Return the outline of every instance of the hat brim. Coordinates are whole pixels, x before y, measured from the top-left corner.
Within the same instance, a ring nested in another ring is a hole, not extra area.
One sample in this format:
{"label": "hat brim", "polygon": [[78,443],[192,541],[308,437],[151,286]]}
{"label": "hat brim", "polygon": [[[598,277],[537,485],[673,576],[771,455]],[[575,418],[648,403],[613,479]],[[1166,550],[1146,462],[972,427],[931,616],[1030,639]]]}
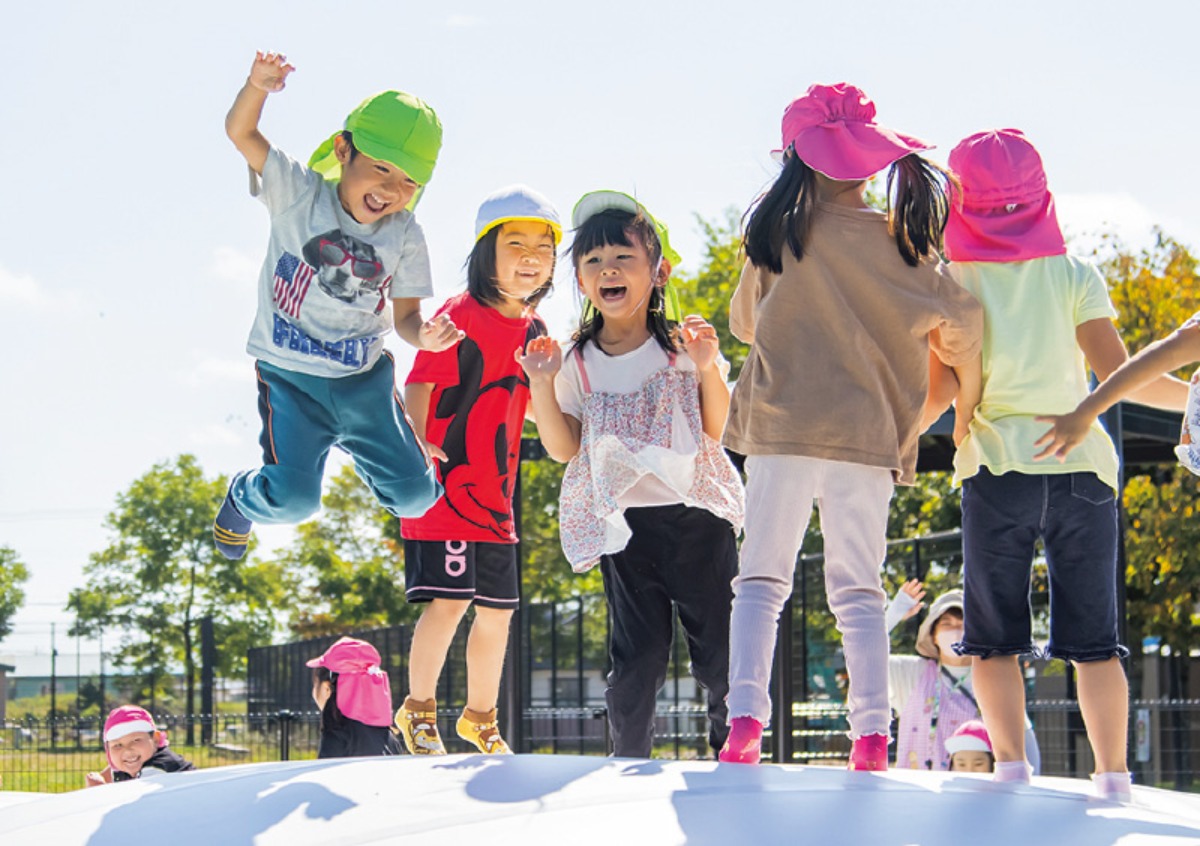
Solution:
{"label": "hat brim", "polygon": [[[355,138],[355,148],[370,157],[384,161],[401,169],[420,185],[405,208],[412,213],[422,197],[433,172],[433,168],[412,158],[409,168],[400,162],[411,158],[392,151],[387,152],[377,145]],[[333,182],[340,180],[342,173],[342,166],[335,153],[335,139],[343,133],[339,130],[332,135],[317,148],[309,159],[308,167],[328,181]]]}
{"label": "hat brim", "polygon": [[965,207],[960,203],[952,203],[944,235],[945,255],[953,261],[1006,262],[1027,260],[1065,254],[1067,249],[1057,218],[1052,194],[1047,190],[1038,202],[1018,204],[1010,212],[1005,205],[993,208]]}
{"label": "hat brim", "polygon": [[545,217],[529,216],[510,216],[492,220],[476,237],[476,243],[494,229],[508,223],[523,222],[542,223],[546,225],[552,230],[556,245],[562,241],[562,228],[560,223]]}
{"label": "hat brim", "polygon": [[[934,145],[917,138],[899,133],[877,124],[860,121],[833,121],[806,128],[798,134],[791,145],[798,157],[813,169],[834,180],[845,181],[867,179],[905,156],[933,149]],[[782,159],[784,149],[771,151],[777,161]]]}
{"label": "hat brim", "polygon": [[973,735],[968,735],[964,734],[950,737],[945,740],[944,745],[947,752],[952,755],[958,752],[969,751],[975,751],[993,754],[993,750],[981,739]]}

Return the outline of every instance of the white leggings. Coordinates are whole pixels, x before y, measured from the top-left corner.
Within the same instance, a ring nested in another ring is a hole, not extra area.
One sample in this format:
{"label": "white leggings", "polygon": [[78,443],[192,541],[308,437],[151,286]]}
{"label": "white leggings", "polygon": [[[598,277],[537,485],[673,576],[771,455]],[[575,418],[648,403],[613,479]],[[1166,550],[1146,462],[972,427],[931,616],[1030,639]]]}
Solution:
{"label": "white leggings", "polygon": [[890,469],[799,456],[771,455],[747,458],[745,539],[741,548],[739,575],[735,578],[731,628],[729,718],[750,716],[767,725],[771,712],[768,690],[780,612],[792,591],[796,561],[815,500],[819,505],[824,544],[827,599],[843,638],[843,649],[849,677],[848,703],[851,738],[890,732],[887,675],[889,644],[884,618],[886,599],[879,572],[886,555],[886,524],[894,484]]}

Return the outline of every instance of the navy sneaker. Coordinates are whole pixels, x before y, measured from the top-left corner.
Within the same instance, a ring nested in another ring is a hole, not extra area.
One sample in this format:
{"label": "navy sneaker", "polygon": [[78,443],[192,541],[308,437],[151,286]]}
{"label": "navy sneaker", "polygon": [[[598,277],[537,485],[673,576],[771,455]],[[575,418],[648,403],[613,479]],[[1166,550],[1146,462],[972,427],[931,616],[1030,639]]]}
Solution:
{"label": "navy sneaker", "polygon": [[213,524],[213,532],[215,544],[219,552],[229,560],[239,560],[245,555],[253,522],[243,517],[228,493]]}

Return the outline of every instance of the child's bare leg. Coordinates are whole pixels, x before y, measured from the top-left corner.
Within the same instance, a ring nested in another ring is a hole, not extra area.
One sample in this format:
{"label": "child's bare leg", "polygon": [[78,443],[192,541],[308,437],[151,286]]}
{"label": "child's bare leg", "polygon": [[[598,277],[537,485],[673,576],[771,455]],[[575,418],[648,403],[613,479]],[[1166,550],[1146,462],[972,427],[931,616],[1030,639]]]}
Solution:
{"label": "child's bare leg", "polygon": [[1079,704],[1095,759],[1096,773],[1125,772],[1127,768],[1128,687],[1124,670],[1118,658],[1114,657],[1104,661],[1074,663],[1077,674]]}
{"label": "child's bare leg", "polygon": [[482,607],[477,605],[467,644],[466,656],[467,666],[467,708],[473,711],[487,712],[496,707],[513,610]]}
{"label": "child's bare leg", "polygon": [[1024,744],[1025,728],[1025,690],[1017,656],[995,656],[985,659],[974,657],[972,664],[972,677],[973,689],[989,733],[996,762],[1021,762],[1025,760]]}
{"label": "child's bare leg", "polygon": [[414,629],[410,652],[409,669],[409,695],[412,699],[421,701],[435,699],[438,679],[443,668],[448,651],[459,624],[470,603],[465,601],[438,598],[432,600],[423,612]]}

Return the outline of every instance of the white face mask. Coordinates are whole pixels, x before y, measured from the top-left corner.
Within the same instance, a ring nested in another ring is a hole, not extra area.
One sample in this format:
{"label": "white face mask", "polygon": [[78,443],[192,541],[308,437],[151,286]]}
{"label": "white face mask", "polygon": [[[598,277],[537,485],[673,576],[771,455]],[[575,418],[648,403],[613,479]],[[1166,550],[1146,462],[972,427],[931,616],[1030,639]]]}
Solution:
{"label": "white face mask", "polygon": [[963,640],[963,630],[961,626],[950,627],[948,626],[940,626],[936,636],[935,641],[942,657],[957,657],[952,648],[953,644]]}

